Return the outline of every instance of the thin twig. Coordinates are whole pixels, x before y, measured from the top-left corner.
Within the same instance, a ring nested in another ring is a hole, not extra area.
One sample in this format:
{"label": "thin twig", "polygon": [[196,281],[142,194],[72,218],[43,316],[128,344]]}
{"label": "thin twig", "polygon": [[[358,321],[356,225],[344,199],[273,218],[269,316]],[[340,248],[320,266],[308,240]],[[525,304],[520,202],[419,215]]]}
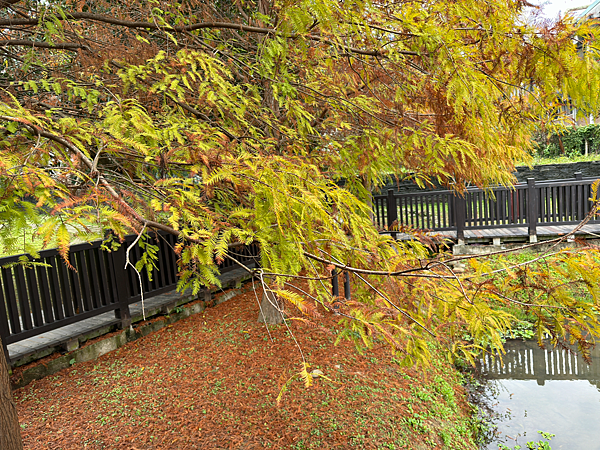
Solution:
{"label": "thin twig", "polygon": [[140,293],[142,306],[143,320],[146,320],[144,304],[144,291],[142,282],[142,278],[140,273],[137,269],[130,261],[129,255],[131,250],[138,242],[144,232],[146,228],[146,224],[144,224],[143,228],[134,241],[126,250],[126,260],[124,269],[127,269],[127,266],[130,265],[136,273],[137,273],[140,285]]}

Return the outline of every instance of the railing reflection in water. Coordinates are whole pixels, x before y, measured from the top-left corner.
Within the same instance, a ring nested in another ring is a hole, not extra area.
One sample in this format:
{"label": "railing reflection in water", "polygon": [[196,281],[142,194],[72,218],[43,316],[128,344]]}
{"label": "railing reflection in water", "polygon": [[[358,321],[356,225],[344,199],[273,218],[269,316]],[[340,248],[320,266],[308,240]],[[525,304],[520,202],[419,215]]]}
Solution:
{"label": "railing reflection in water", "polygon": [[552,348],[549,343],[545,349],[540,348],[536,341],[515,341],[508,341],[505,345],[506,354],[502,358],[486,355],[479,362],[480,371],[489,379],[518,379],[522,380],[535,379],[539,385],[544,385],[546,380],[587,380],[600,389],[600,345],[591,350],[591,364],[587,363],[578,353],[561,348]]}

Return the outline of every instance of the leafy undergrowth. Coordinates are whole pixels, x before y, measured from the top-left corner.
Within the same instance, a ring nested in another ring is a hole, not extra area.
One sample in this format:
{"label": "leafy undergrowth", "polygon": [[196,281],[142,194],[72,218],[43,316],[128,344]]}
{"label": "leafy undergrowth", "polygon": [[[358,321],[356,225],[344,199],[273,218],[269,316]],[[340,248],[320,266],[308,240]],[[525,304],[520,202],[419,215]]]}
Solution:
{"label": "leafy undergrowth", "polygon": [[[555,317],[554,308],[572,305],[572,299],[577,299],[589,305],[594,312],[594,297],[598,295],[596,284],[597,274],[593,271],[600,261],[597,251],[591,251],[576,253],[577,247],[572,249],[551,249],[548,253],[526,250],[505,254],[493,255],[477,261],[472,259],[467,269],[474,274],[477,268],[480,272],[487,273],[500,271],[492,276],[488,276],[486,281],[495,286],[495,290],[505,294],[504,298],[497,298],[491,303],[494,308],[512,314],[514,320],[509,331],[505,333],[505,338],[516,338],[529,339],[535,337],[540,323],[547,325],[552,323]],[[549,305],[549,308],[537,308],[538,304]]]}
{"label": "leafy undergrowth", "polygon": [[333,346],[335,318],[325,319],[322,329],[294,320],[290,326],[312,370],[319,369],[326,377],[317,377],[308,389],[298,377],[294,377],[278,406],[277,397],[284,386],[302,367],[299,351],[285,326],[270,327],[271,341],[267,329],[256,321],[258,309],[253,291],[248,290],[228,302],[176,323],[89,363],[83,363],[14,392],[26,449],[248,449],[271,448],[310,449],[349,448],[392,449],[474,449],[468,407],[456,371],[441,360],[436,360],[424,371],[401,368],[384,347],[360,356],[348,342]]}

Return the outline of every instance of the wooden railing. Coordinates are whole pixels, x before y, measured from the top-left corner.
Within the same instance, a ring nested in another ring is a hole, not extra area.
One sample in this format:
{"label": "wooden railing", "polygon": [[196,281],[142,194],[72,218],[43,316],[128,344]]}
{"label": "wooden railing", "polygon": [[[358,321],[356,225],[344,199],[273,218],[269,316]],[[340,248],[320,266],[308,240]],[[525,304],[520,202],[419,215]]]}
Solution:
{"label": "wooden railing", "polygon": [[[470,187],[463,195],[448,190],[398,194],[390,189],[387,195],[373,196],[374,216],[375,224],[383,231],[390,231],[393,235],[403,226],[410,228],[439,231],[456,230],[457,239],[464,239],[465,230],[473,229],[527,227],[530,236],[537,235],[537,225],[551,225],[576,224],[584,219],[592,207],[591,196],[591,188],[596,178],[582,178],[581,173],[575,173],[575,179],[547,181],[536,183],[535,179],[528,179],[527,183],[520,183],[511,188],[501,187],[485,190]],[[591,223],[600,222],[597,218],[592,218]]]}
{"label": "wooden railing", "polygon": [[[10,344],[107,312],[114,311],[116,320],[120,321],[122,326],[128,326],[131,320],[129,305],[141,299],[139,276],[132,268],[125,269],[126,250],[134,241],[136,236],[127,236],[118,250],[110,252],[101,249],[101,241],[70,246],[69,260],[73,267],[67,267],[56,249],[41,251],[38,259],[30,259],[31,263],[25,265],[18,262],[21,255],[0,258],[0,336],[5,347]],[[157,266],[150,280],[145,270],[141,271],[143,292],[146,299],[175,289],[178,280],[177,256],[173,249],[177,239],[173,235],[160,233],[148,242],[159,247]],[[240,262],[248,264],[260,255],[257,243],[246,246],[236,246],[232,250]],[[140,257],[142,251],[137,243],[130,249],[130,260],[135,263]],[[221,274],[238,268],[231,261],[227,260],[220,265]]]}

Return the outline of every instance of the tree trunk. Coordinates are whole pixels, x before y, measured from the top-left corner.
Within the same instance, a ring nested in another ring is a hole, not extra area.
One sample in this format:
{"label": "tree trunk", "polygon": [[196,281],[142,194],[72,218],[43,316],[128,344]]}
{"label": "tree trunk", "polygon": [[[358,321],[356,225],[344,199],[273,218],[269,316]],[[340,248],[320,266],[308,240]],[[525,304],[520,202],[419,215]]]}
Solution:
{"label": "tree trunk", "polygon": [[565,153],[564,145],[563,144],[562,138],[559,134],[558,138],[559,146],[561,151],[561,155],[564,155]]}
{"label": "tree trunk", "polygon": [[283,304],[272,291],[264,291],[260,306],[260,310],[258,321],[270,325],[280,324],[283,323]]}
{"label": "tree trunk", "polygon": [[18,419],[16,407],[13,401],[8,370],[8,365],[6,361],[1,339],[0,341],[0,449],[5,450],[22,450],[23,448],[20,432],[20,427]]}

